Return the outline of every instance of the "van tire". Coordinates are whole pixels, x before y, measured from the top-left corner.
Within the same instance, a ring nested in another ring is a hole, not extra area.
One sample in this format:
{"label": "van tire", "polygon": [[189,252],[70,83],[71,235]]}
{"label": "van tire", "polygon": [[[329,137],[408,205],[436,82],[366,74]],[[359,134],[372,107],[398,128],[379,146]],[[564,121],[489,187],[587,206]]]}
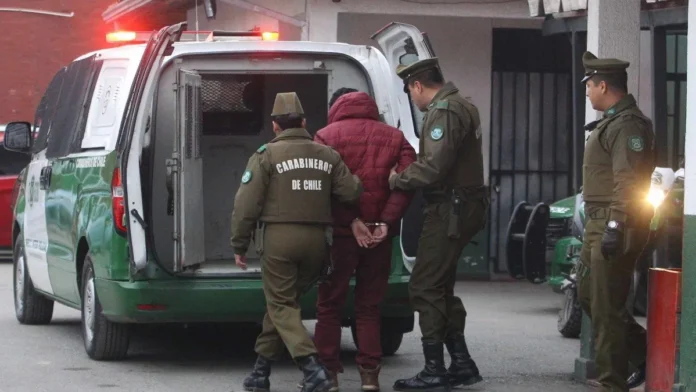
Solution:
{"label": "van tire", "polygon": [[93,360],[119,360],[126,357],[130,341],[130,326],[126,324],[113,323],[104,317],[102,307],[99,301],[95,287],[94,269],[89,251],[85,258],[82,274],[81,300],[81,332],[87,354]]}
{"label": "van tire", "polygon": [[52,318],[54,306],[54,301],[37,292],[34,287],[27,267],[24,246],[23,235],[20,233],[15,241],[13,249],[13,287],[15,312],[17,319],[21,324],[30,325],[42,325],[49,324]]}

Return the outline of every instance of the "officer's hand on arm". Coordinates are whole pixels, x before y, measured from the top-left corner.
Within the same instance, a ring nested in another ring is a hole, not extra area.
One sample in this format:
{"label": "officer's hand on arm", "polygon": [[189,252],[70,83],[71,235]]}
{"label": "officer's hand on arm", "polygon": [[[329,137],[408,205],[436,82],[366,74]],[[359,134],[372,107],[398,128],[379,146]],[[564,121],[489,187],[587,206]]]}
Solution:
{"label": "officer's hand on arm", "polygon": [[231,243],[235,253],[235,258],[237,265],[246,265],[246,260],[245,256],[250,243],[253,231],[260,216],[264,205],[267,187],[268,187],[271,169],[263,150],[259,149],[249,160],[245,171],[242,177],[241,183],[236,195],[232,217],[231,232],[232,230]]}
{"label": "officer's hand on arm", "polygon": [[438,109],[429,114],[433,119],[427,122],[434,124],[430,129],[423,129],[421,137],[424,138],[424,155],[418,157],[417,161],[410,165],[403,171],[389,178],[390,189],[412,190],[429,186],[440,181],[446,175],[454,161],[461,142],[466,133],[455,114],[446,109]]}

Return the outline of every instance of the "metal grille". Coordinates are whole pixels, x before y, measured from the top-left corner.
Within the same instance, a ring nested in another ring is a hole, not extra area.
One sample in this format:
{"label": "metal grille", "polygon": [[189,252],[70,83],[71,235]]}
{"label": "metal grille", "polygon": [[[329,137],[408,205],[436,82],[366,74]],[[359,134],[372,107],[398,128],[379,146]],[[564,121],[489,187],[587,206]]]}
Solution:
{"label": "metal grille", "polygon": [[547,241],[546,245],[548,250],[553,250],[557,241],[562,238],[571,235],[570,225],[572,221],[572,218],[555,218],[553,219],[549,219],[548,225],[546,230],[547,236]]}
{"label": "metal grille", "polygon": [[561,73],[493,72],[493,98],[491,136],[491,185],[499,187],[500,191],[495,197],[491,206],[490,243],[490,256],[494,261],[494,272],[499,273],[507,270],[505,260],[506,230],[514,206],[524,199],[532,205],[542,201],[550,204],[572,193],[571,174],[571,129],[570,75]]}
{"label": "metal grille", "polygon": [[194,106],[193,97],[193,85],[185,85],[185,103],[186,107],[185,114],[185,157],[189,160],[192,156],[193,143],[194,119],[195,115],[193,111]]}
{"label": "metal grille", "polygon": [[195,89],[196,107],[194,124],[195,126],[195,150],[194,148],[195,158],[197,159],[201,158],[201,154],[202,136],[203,129],[202,112],[201,103],[203,102],[202,97],[202,89],[200,86],[196,86]]}
{"label": "metal grille", "polygon": [[202,82],[202,111],[206,113],[211,112],[225,112],[248,113],[254,111],[244,105],[244,89],[251,81],[241,81],[229,78],[222,78],[218,79],[205,77]]}

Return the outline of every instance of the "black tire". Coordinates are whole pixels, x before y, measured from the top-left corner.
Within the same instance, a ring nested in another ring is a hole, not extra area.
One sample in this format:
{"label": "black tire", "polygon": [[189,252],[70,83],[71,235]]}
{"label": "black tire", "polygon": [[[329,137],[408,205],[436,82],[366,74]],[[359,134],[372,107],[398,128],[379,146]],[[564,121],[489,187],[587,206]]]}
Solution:
{"label": "black tire", "polygon": [[15,312],[17,319],[21,324],[30,325],[44,325],[50,323],[53,313],[54,305],[54,301],[37,292],[34,288],[32,281],[27,268],[22,234],[19,234],[14,244],[13,251],[13,285]]}
{"label": "black tire", "polygon": [[563,306],[558,315],[558,320],[557,327],[562,336],[569,338],[579,338],[581,330],[582,316],[582,310],[579,302],[577,298],[577,290],[570,288],[566,290],[565,289]]}
{"label": "black tire", "polygon": [[[393,356],[398,350],[403,340],[403,333],[394,331],[389,328],[382,327],[380,334],[380,340],[382,351],[382,356]],[[354,322],[351,326],[351,332],[354,343],[357,349],[359,347],[357,335],[357,331]]]}
{"label": "black tire", "polygon": [[94,270],[89,252],[85,259],[82,274],[82,283],[81,292],[82,304],[81,331],[86,351],[89,357],[95,360],[119,360],[126,357],[130,341],[130,325],[114,323],[104,317],[95,287]]}

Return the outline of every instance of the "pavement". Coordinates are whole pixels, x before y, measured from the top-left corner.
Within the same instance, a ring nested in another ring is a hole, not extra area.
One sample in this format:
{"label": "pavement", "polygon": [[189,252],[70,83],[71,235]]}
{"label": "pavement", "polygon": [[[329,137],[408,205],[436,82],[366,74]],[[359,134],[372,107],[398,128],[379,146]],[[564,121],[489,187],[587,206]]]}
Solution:
{"label": "pavement", "polygon": [[[148,391],[241,391],[241,383],[254,362],[253,344],[256,330],[225,325],[191,327],[175,326],[150,326],[136,329],[127,360],[118,362],[97,362],[86,357],[80,333],[80,312],[56,304],[52,324],[44,326],[21,326],[14,316],[11,263],[1,263],[0,270],[0,391],[15,392]],[[579,339],[564,339],[556,330],[556,321],[562,298],[547,286],[536,286],[522,282],[458,282],[456,289],[467,307],[468,315],[466,333],[470,350],[484,377],[484,382],[470,387],[458,389],[464,391],[538,392],[543,391],[591,391],[595,388],[573,382],[574,361],[579,351]],[[401,348],[394,356],[385,358],[380,379],[383,391],[391,391],[391,386],[396,379],[415,374],[423,365],[418,330],[405,336]],[[355,351],[349,329],[343,329],[343,356],[346,372],[339,376],[341,391],[360,391],[360,380],[354,362]],[[297,392],[296,385],[302,373],[287,359],[273,368],[271,379],[273,392]],[[313,331],[314,322],[305,322],[309,332]]]}

